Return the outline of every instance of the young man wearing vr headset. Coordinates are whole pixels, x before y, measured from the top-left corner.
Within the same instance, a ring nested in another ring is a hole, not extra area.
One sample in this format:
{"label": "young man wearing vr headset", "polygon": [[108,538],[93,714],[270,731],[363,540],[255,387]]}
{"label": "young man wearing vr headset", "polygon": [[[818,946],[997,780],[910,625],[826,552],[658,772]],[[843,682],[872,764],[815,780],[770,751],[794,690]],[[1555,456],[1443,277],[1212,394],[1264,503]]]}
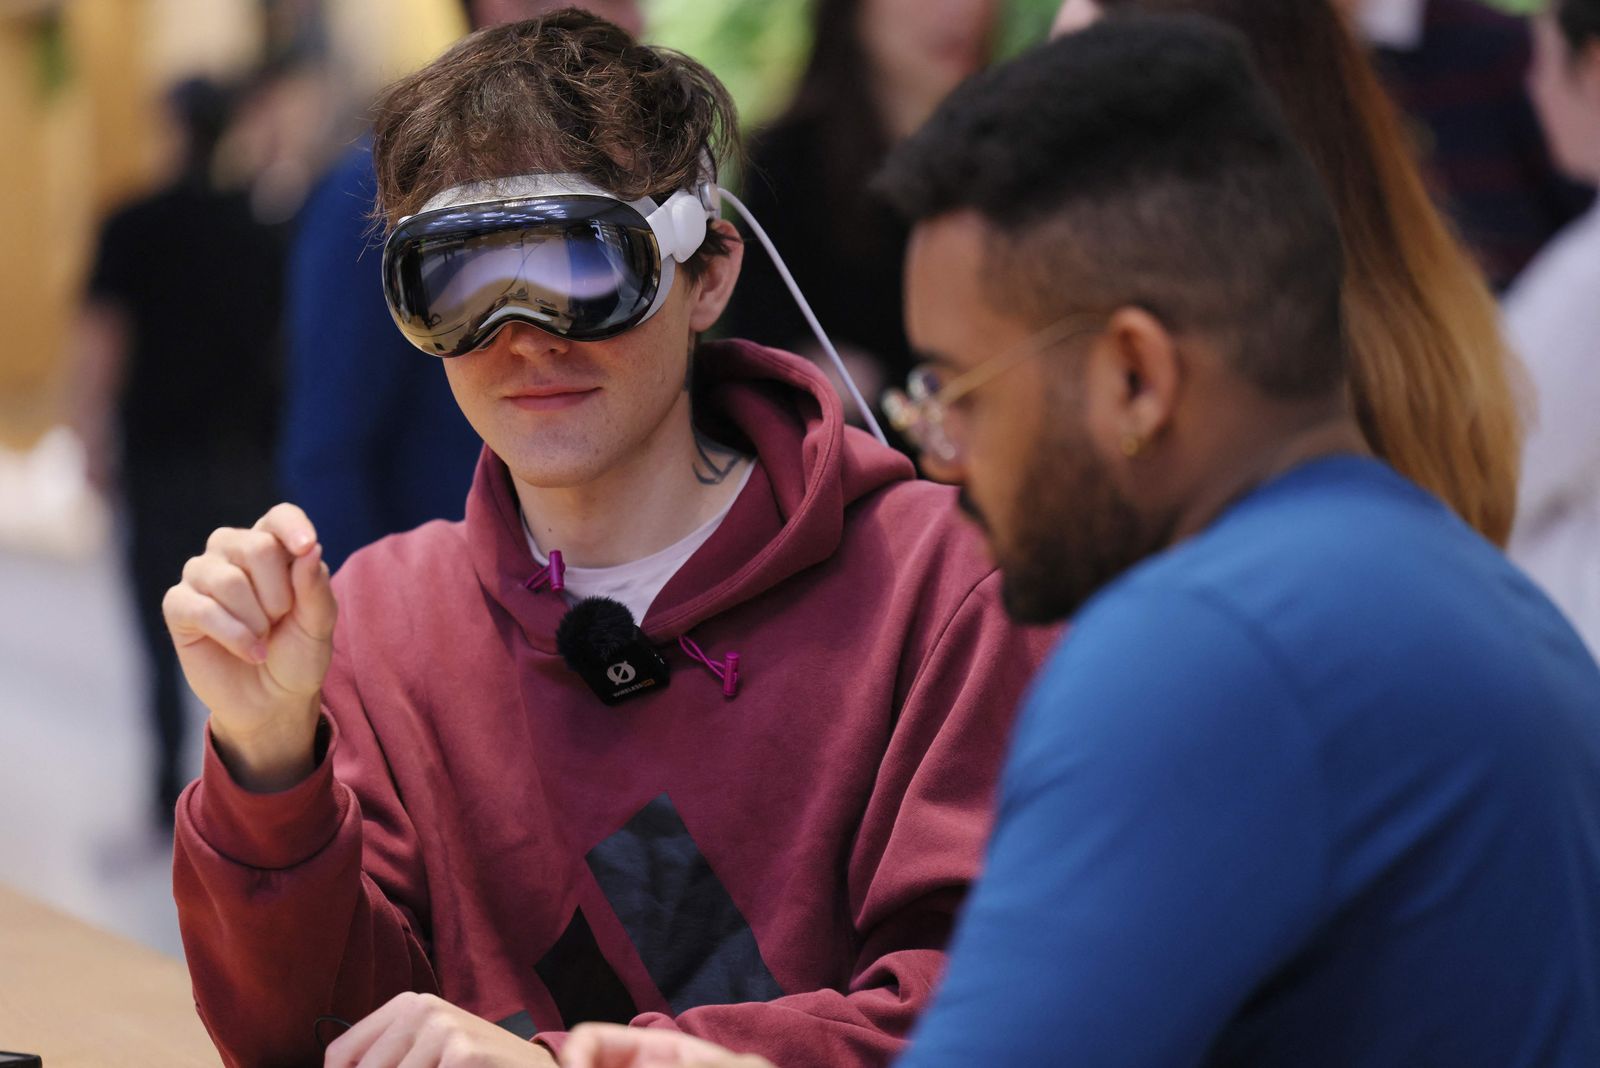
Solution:
{"label": "young man wearing vr headset", "polygon": [[455,397],[486,443],[463,523],[434,523],[358,552],[331,583],[310,522],[286,503],[248,530],[219,530],[166,598],[167,617],[190,683],[211,712],[204,775],[179,801],[175,890],[199,1010],[229,1064],[327,1061],[328,1065],[545,1064],[575,1022],[598,1019],[677,1029],[797,1065],[879,1065],[893,1057],[938,976],[954,913],[977,866],[1010,713],[1050,637],[1006,622],[996,574],[944,488],[915,481],[908,460],[849,428],[830,384],[806,361],[739,341],[696,345],[721,312],[740,271],[741,240],[717,215],[713,152],[734,137],[732,104],[710,73],[683,56],[642,46],[596,17],[568,12],[477,32],[381,100],[374,145],[381,211],[393,228],[385,253],[385,292],[404,335],[441,361]]}

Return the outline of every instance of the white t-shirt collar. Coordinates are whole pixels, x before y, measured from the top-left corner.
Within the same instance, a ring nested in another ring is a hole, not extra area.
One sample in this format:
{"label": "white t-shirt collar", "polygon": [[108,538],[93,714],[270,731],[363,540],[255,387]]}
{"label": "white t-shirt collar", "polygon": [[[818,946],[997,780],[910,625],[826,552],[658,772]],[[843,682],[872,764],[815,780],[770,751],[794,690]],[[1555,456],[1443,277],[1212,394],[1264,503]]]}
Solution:
{"label": "white t-shirt collar", "polygon": [[[718,513],[680,541],[646,557],[610,567],[582,568],[567,564],[564,570],[565,597],[571,602],[598,596],[618,601],[628,608],[637,622],[641,623],[660,592],[676,573],[717,531],[748,483],[757,462],[753,460],[747,464],[726,504]],[[548,565],[548,557],[539,547],[523,517],[524,532],[535,560],[541,566]]]}

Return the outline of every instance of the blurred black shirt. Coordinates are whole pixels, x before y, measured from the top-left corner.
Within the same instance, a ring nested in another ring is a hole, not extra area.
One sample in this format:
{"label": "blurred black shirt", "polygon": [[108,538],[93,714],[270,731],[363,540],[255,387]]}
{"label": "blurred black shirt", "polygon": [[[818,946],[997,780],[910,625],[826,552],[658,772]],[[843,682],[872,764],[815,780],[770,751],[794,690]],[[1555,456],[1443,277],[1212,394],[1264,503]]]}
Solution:
{"label": "blurred black shirt", "polygon": [[[864,183],[839,190],[827,163],[830,150],[825,129],[813,121],[801,120],[773,126],[753,137],[743,199],[773,241],[836,347],[864,350],[882,363],[890,385],[903,381],[913,362],[903,328],[902,290],[903,260],[908,229],[891,209],[868,193]],[[747,233],[744,266],[725,320],[729,334],[783,349],[815,351],[817,346],[803,317],[764,250]]]}
{"label": "blurred black shirt", "polygon": [[119,307],[129,325],[119,409],[125,463],[204,448],[251,452],[269,449],[278,408],[279,351],[284,246],[280,234],[254,220],[244,194],[217,192],[197,182],[184,182],[131,204],[114,214],[104,226],[89,288],[92,297]]}

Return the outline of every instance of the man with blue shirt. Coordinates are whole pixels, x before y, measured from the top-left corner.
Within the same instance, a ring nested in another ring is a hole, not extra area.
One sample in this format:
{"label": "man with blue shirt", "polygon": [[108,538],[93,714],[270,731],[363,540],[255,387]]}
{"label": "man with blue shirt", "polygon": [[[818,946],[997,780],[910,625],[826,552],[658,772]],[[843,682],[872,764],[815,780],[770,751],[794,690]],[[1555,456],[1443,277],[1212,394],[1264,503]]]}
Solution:
{"label": "man with blue shirt", "polygon": [[[881,185],[916,224],[907,270],[909,334],[929,362],[891,409],[940,474],[959,480],[1004,573],[1007,604],[1020,620],[1076,619],[1030,696],[1013,746],[984,877],[964,911],[943,990],[915,1033],[903,1068],[983,1065],[1592,1066],[1600,1063],[1600,673],[1569,624],[1518,570],[1432,498],[1368,456],[1348,405],[1339,236],[1323,193],[1233,36],[1200,20],[1114,19],[971,80],[892,159]],[[595,1030],[573,1038],[564,1064],[602,1067],[711,1063],[709,1051],[672,1039]]]}

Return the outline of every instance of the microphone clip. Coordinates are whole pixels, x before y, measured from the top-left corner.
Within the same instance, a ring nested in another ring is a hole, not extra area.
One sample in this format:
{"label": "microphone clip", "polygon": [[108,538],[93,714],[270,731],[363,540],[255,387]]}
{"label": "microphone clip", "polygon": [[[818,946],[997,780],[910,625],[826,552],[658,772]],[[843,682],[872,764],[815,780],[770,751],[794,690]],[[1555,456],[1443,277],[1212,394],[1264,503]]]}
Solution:
{"label": "microphone clip", "polygon": [[666,686],[670,678],[670,670],[664,657],[649,643],[625,606],[609,598],[591,597],[577,603],[564,616],[556,631],[557,648],[567,665],[580,676],[602,702],[611,706]]}

